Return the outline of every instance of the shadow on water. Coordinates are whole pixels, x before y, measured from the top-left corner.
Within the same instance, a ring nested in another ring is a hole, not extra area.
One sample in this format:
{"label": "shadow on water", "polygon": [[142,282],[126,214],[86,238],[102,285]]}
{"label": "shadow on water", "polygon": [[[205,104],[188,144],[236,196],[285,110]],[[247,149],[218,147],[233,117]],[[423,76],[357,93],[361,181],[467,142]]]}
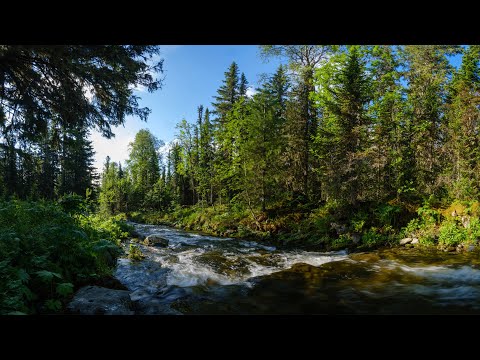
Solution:
{"label": "shadow on water", "polygon": [[138,313],[145,314],[480,314],[480,257],[475,253],[455,254],[399,248],[349,255],[343,252],[327,253],[279,250],[250,241],[214,237],[182,231],[162,226],[142,225],[136,224],[136,230],[143,235],[158,234],[170,241],[167,248],[140,246],[146,257],[144,262],[133,263],[126,259],[120,259],[115,276],[132,292],[131,298],[135,301]]}

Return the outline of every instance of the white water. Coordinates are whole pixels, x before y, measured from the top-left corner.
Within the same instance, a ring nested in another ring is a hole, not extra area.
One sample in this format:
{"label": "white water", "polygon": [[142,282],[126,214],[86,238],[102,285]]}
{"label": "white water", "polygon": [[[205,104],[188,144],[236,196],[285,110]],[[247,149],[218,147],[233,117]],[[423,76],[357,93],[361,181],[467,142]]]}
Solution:
{"label": "white water", "polygon": [[[389,304],[406,304],[402,311],[409,313],[415,306],[417,299],[442,309],[454,306],[476,311],[480,310],[480,269],[468,264],[445,265],[440,261],[433,265],[423,265],[413,262],[379,259],[369,263],[349,257],[346,252],[329,252],[286,251],[252,241],[227,238],[221,238],[186,232],[162,226],[144,225],[135,224],[137,231],[144,235],[157,234],[170,241],[167,248],[138,245],[147,257],[147,262],[131,263],[125,259],[118,262],[117,276],[128,288],[135,292],[135,297],[148,299],[154,302],[170,303],[176,299],[184,297],[186,293],[193,294],[198,290],[203,294],[216,290],[221,297],[222,286],[236,285],[243,289],[255,289],[255,278],[291,268],[295,264],[303,263],[317,267],[330,262],[345,260],[355,266],[344,277],[340,276],[332,296],[338,296],[348,303],[352,302],[352,309],[371,312],[375,304],[370,301],[378,301],[384,312],[396,312],[399,308],[390,308]],[[293,293],[301,290],[293,283],[288,285]],[[267,309],[280,310],[276,303],[268,305]],[[367,298],[359,298],[357,294],[364,294]],[[264,301],[271,301],[268,293]],[[357,273],[358,269],[364,270]]]}
{"label": "white water", "polygon": [[[150,256],[151,260],[170,270],[167,276],[167,284],[185,287],[207,284],[217,284],[222,285],[243,284],[249,286],[248,279],[265,275],[289,268],[294,264],[301,263],[318,266],[328,262],[347,259],[345,251],[327,253],[302,251],[288,252],[278,251],[274,246],[268,246],[252,241],[240,240],[228,238],[222,238],[186,232],[162,226],[135,224],[137,231],[145,235],[157,234],[169,240],[169,244],[167,248],[151,247],[142,247],[143,252]],[[208,255],[215,255],[212,261],[208,261]],[[207,261],[202,261],[205,257]]]}

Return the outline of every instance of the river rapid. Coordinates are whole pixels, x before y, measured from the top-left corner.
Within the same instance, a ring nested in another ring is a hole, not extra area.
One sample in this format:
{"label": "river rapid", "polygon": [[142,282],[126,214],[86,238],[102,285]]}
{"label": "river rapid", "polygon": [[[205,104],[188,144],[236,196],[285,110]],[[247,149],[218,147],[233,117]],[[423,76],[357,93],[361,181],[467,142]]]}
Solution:
{"label": "river rapid", "polygon": [[158,234],[169,241],[168,247],[138,245],[146,257],[144,261],[137,262],[124,258],[118,260],[115,277],[130,290],[138,314],[480,314],[480,255],[475,252],[462,254],[402,248],[380,250],[368,253],[318,252],[279,249],[256,242],[238,239],[222,238],[184,231],[165,226],[147,225],[131,223],[140,235]]}

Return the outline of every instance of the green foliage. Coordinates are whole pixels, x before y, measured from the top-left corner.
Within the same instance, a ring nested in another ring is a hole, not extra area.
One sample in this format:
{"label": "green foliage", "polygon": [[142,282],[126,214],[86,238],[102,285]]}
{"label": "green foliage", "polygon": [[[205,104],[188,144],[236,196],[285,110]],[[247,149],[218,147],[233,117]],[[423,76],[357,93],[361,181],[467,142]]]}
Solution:
{"label": "green foliage", "polygon": [[143,260],[145,256],[143,254],[139,247],[133,244],[130,244],[129,249],[128,258],[132,260],[137,261]]}
{"label": "green foliage", "polygon": [[63,297],[67,297],[73,293],[74,285],[71,283],[61,283],[57,285],[56,290],[57,294]]}
{"label": "green foliage", "polygon": [[367,248],[375,248],[385,244],[387,240],[387,237],[379,232],[377,228],[373,227],[372,227],[362,235],[361,240],[363,246]]}
{"label": "green foliage", "polygon": [[[71,215],[64,211],[61,206],[46,202],[33,202],[11,201],[9,202],[0,202],[0,270],[0,313],[4,314],[13,312],[34,313],[38,311],[58,311],[76,286],[93,280],[92,274],[109,275],[113,260],[119,256],[120,251],[116,244],[118,236],[127,234],[120,220],[111,219],[99,224],[95,217],[76,213],[75,207],[67,207],[73,210]],[[109,250],[112,261],[107,265],[103,253]],[[110,223],[110,228],[104,225]]]}
{"label": "green foliage", "polygon": [[40,279],[44,282],[48,284],[50,284],[54,278],[61,279],[62,279],[62,275],[57,273],[45,270],[41,270],[34,273],[39,276]]}
{"label": "green foliage", "polygon": [[62,304],[60,300],[56,299],[49,299],[45,301],[45,308],[50,311],[55,312],[59,311],[62,307]]}
{"label": "green foliage", "polygon": [[441,213],[437,210],[433,209],[428,205],[424,205],[424,206],[418,208],[417,212],[419,216],[420,220],[423,225],[430,225],[435,224],[439,222],[441,217]]}
{"label": "green foliage", "polygon": [[17,196],[22,199],[54,199],[65,194],[74,193],[83,196],[88,188],[92,187],[96,177],[93,162],[94,153],[89,131],[94,128],[107,138],[113,137],[112,127],[123,124],[127,116],[137,116],[144,121],[147,117],[150,109],[140,107],[133,89],[137,86],[145,86],[150,92],[159,89],[163,81],[154,74],[162,71],[162,59],[155,59],[160,50],[158,46],[120,45],[97,45],[93,46],[67,45],[52,46],[30,45],[19,46],[1,45],[0,50],[0,158],[0,196]]}
{"label": "green foliage", "polygon": [[398,216],[401,212],[402,210],[400,206],[395,204],[385,203],[387,204],[382,204],[375,209],[375,215],[381,224],[391,225],[395,225],[397,222],[396,220]]}
{"label": "green foliage", "polygon": [[465,229],[457,224],[455,221],[444,221],[440,227],[439,231],[439,235],[438,239],[439,245],[450,246],[454,246],[459,244],[465,241],[467,237],[465,236],[467,235]]}
{"label": "green foliage", "polygon": [[89,211],[88,203],[85,198],[77,194],[66,194],[61,197],[57,202],[62,208],[66,212],[72,214],[76,214]]}
{"label": "green foliage", "polygon": [[341,234],[339,237],[331,242],[331,250],[338,250],[347,248],[352,245],[352,237],[347,234]]}
{"label": "green foliage", "polygon": [[466,230],[467,232],[466,239],[467,241],[472,243],[476,243],[480,241],[480,219],[477,217],[470,219],[470,223]]}

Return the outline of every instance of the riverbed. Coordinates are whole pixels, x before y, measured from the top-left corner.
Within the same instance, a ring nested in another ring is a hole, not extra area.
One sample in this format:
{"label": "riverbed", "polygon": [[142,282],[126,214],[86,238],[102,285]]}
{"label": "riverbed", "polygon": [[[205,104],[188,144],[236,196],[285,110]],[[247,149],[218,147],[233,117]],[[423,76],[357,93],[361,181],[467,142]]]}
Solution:
{"label": "riverbed", "polygon": [[138,233],[144,236],[156,234],[168,240],[168,247],[138,245],[146,259],[138,262],[123,258],[118,260],[115,276],[129,290],[138,314],[412,314],[480,314],[480,258],[477,252],[459,254],[428,250],[399,248],[385,249],[367,253],[327,252],[316,252],[292,249],[286,250],[253,241],[216,237],[184,231],[170,227],[132,223]]}

